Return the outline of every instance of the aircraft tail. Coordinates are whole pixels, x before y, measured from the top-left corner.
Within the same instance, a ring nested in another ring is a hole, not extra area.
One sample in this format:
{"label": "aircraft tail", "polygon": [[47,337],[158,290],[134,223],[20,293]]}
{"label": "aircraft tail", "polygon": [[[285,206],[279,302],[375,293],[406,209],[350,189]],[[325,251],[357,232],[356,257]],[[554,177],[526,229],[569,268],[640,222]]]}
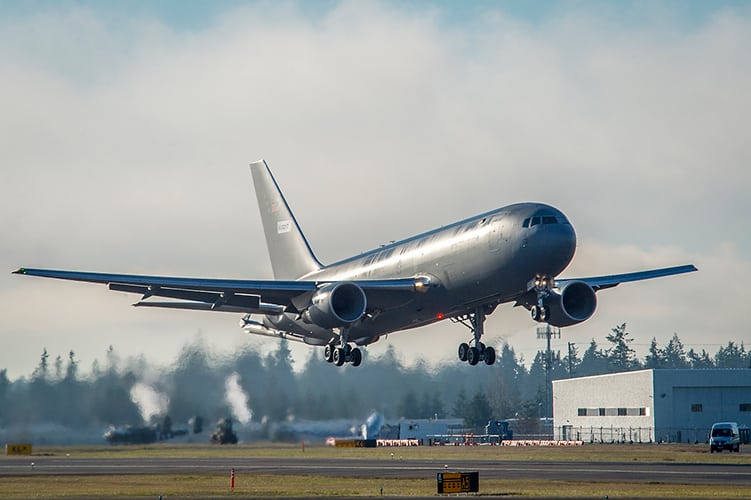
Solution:
{"label": "aircraft tail", "polygon": [[323,267],[313,253],[272,174],[264,159],[250,164],[251,171],[262,221],[273,272],[276,279],[295,279]]}

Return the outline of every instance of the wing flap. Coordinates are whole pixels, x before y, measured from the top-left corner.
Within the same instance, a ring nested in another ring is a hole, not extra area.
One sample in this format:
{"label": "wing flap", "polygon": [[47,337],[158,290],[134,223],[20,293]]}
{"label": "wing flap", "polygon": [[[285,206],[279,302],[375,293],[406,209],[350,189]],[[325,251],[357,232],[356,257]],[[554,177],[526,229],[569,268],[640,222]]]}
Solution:
{"label": "wing flap", "polygon": [[132,305],[135,307],[143,307],[206,311],[225,312],[251,314],[279,314],[284,311],[284,307],[274,304],[259,304],[259,307],[255,308],[244,307],[226,304],[217,306],[208,303],[194,302],[176,302],[140,301]]}

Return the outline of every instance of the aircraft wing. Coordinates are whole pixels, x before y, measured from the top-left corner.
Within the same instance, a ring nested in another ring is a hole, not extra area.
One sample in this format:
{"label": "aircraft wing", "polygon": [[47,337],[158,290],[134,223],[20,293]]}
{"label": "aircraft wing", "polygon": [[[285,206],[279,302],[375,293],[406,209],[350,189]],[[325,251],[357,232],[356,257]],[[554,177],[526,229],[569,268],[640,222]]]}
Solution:
{"label": "aircraft wing", "polygon": [[569,282],[577,281],[587,283],[596,291],[603,289],[614,287],[621,283],[637,281],[697,271],[696,267],[692,265],[684,265],[672,267],[629,273],[614,275],[582,278],[560,279],[555,279],[556,287],[560,288]]}
{"label": "aircraft wing", "polygon": [[[301,304],[299,298],[312,295],[320,286],[330,282],[324,281],[246,280],[171,277],[99,273],[41,269],[21,268],[13,273],[26,275],[85,282],[107,284],[110,290],[141,294],[143,298],[135,306],[269,314],[279,314],[283,312],[300,312],[294,303]],[[380,307],[379,298],[386,295],[382,292],[414,292],[427,290],[425,277],[395,279],[350,281],[361,287],[367,296],[369,306]],[[163,297],[183,300],[188,302],[161,302],[145,301],[150,297]]]}

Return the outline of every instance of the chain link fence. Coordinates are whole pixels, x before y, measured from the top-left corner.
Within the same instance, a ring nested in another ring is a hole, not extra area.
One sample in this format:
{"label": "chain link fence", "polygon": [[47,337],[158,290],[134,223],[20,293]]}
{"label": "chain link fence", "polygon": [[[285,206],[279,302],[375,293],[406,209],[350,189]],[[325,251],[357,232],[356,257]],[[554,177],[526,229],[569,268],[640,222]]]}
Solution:
{"label": "chain link fence", "polygon": [[708,443],[709,428],[669,428],[637,427],[595,426],[567,426],[554,427],[553,438],[559,440],[567,440],[582,441],[586,443],[700,443]]}

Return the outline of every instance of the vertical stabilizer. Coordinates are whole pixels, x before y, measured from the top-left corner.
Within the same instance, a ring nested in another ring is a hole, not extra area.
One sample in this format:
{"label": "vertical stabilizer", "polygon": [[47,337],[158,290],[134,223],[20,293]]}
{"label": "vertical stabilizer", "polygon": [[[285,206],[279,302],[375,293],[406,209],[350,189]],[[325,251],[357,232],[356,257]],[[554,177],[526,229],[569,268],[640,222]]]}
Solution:
{"label": "vertical stabilizer", "polygon": [[276,279],[295,279],[321,268],[322,266],[313,253],[270,170],[264,159],[250,164],[251,171],[262,221],[273,272]]}

